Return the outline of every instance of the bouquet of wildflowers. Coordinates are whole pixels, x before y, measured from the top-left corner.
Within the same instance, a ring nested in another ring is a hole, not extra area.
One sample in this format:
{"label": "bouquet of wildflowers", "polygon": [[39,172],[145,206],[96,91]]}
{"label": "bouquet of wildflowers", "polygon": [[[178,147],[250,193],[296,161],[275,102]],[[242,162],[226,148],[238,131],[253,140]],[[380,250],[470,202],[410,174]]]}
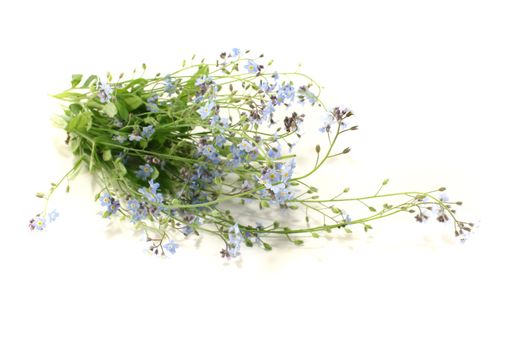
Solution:
{"label": "bouquet of wildflowers", "polygon": [[[325,198],[306,180],[330,159],[349,153],[350,148],[338,149],[337,141],[358,128],[352,122],[353,114],[349,109],[341,107],[327,108],[320,99],[320,86],[303,73],[279,73],[269,69],[272,62],[261,62],[264,58],[234,48],[230,53],[224,53],[214,62],[183,63],[182,68],[170,74],[145,77],[146,65],[138,77],[136,70],[128,80],[121,74],[116,80],[109,73],[106,77],[73,75],[70,89],[54,96],[64,102],[63,114],[57,122],[67,133],[66,143],[76,158],[72,169],[46,193],[36,194],[46,200],[45,209],[30,221],[30,229],[42,230],[59,215],[47,209],[49,200],[59,186],[73,177],[84,166],[98,181],[102,190],[94,196],[101,203],[103,218],[128,220],[145,233],[151,253],[159,255],[174,254],[181,240],[190,235],[213,234],[224,242],[223,257],[230,258],[239,256],[242,246],[258,246],[271,251],[271,237],[281,236],[298,245],[303,244],[302,236],[318,237],[333,230],[340,229],[350,233],[352,228],[360,226],[366,231],[372,228],[371,222],[402,212],[412,214],[419,223],[433,216],[440,222],[452,221],[456,236],[464,241],[474,225],[457,219],[455,207],[462,202],[451,202],[444,194],[444,188],[426,192],[382,193],[386,179],[374,195],[350,198],[348,188],[342,189],[338,195]],[[297,174],[294,147],[301,139],[305,118],[318,118],[318,130],[326,136],[327,146],[314,146],[315,158],[308,172]],[[299,212],[305,223],[289,226],[278,220],[264,224],[250,221],[234,208],[247,205],[255,206],[262,211],[276,209]],[[367,213],[359,217],[352,216],[339,206],[354,203],[365,208]],[[313,112],[308,116],[299,112],[306,104]],[[369,203],[378,200],[384,201],[379,208]],[[322,219],[316,224],[310,219],[313,214]]]}

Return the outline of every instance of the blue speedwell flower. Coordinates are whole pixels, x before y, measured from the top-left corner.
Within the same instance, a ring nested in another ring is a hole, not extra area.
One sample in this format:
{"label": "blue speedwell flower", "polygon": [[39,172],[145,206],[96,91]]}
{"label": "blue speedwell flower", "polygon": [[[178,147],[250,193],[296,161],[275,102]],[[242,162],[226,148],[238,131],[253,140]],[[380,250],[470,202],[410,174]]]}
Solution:
{"label": "blue speedwell flower", "polygon": [[236,57],[240,55],[240,49],[238,48],[233,48],[232,51],[231,55],[233,58]]}
{"label": "blue speedwell flower", "polygon": [[134,132],[129,135],[129,141],[140,141],[142,140],[142,136],[140,136],[138,132]]}
{"label": "blue speedwell flower", "polygon": [[204,75],[196,79],[195,84],[197,86],[199,86],[207,84],[211,84],[213,83],[213,79],[211,77]]}
{"label": "blue speedwell flower", "polygon": [[53,210],[48,214],[48,218],[49,222],[53,222],[58,218],[59,214],[55,208],[54,210]]}
{"label": "blue speedwell flower", "polygon": [[139,170],[135,172],[137,176],[138,177],[143,180],[147,180],[154,172],[154,168],[149,164],[145,163],[147,164],[139,166]]}
{"label": "blue speedwell flower", "polygon": [[98,98],[99,96],[101,102],[104,103],[106,103],[110,101],[113,90],[109,83],[100,83],[99,85]]}
{"label": "blue speedwell flower", "polygon": [[154,182],[153,180],[149,180],[149,188],[141,187],[138,191],[147,201],[158,204],[162,204],[162,203],[164,199],[162,193],[158,192],[157,192],[160,186],[159,184]]}
{"label": "blue speedwell flower", "polygon": [[179,230],[186,236],[190,235],[193,231],[193,228],[191,226],[187,225],[184,226]]}
{"label": "blue speedwell flower", "polygon": [[278,142],[276,145],[272,145],[268,151],[268,156],[273,159],[276,159],[281,157],[281,146]]}
{"label": "blue speedwell flower", "polygon": [[144,127],[143,128],[141,135],[143,137],[147,139],[151,138],[155,131],[154,127],[151,125]]}
{"label": "blue speedwell flower", "polygon": [[101,205],[105,207],[108,207],[111,203],[113,199],[110,195],[110,194],[106,192],[102,194],[99,199]]}
{"label": "blue speedwell flower", "polygon": [[245,139],[244,138],[238,146],[239,149],[247,153],[249,153],[255,151],[257,148],[249,141]]}
{"label": "blue speedwell flower", "polygon": [[203,119],[207,118],[209,116],[214,113],[215,103],[214,101],[209,101],[207,104],[201,107],[197,110],[198,113],[201,117]]}
{"label": "blue speedwell flower", "polygon": [[121,144],[125,142],[126,141],[126,137],[122,135],[113,135],[112,139],[120,143]]}
{"label": "blue speedwell flower", "polygon": [[218,153],[213,145],[209,144],[207,144],[199,148],[200,152],[209,160],[213,163],[216,164],[220,162],[219,154]]}
{"label": "blue speedwell flower", "polygon": [[120,202],[117,200],[112,200],[111,204],[108,206],[107,207],[106,212],[108,216],[109,216],[116,213],[120,208]]}
{"label": "blue speedwell flower", "polygon": [[132,223],[136,223],[146,218],[148,213],[147,210],[146,206],[139,202],[138,200],[134,199],[130,199],[127,203],[127,207],[131,214],[131,218],[130,220]]}
{"label": "blue speedwell flower", "polygon": [[281,85],[277,91],[277,96],[276,101],[277,105],[280,105],[284,103],[287,103],[292,102],[295,96],[295,89],[292,85],[287,83],[288,84]]}
{"label": "blue speedwell flower", "polygon": [[226,140],[226,138],[222,135],[217,135],[215,138],[215,145],[220,148],[221,147],[225,144]]}
{"label": "blue speedwell flower", "polygon": [[37,229],[35,230],[41,231],[45,229],[46,225],[46,221],[44,217],[40,216],[35,216],[30,222],[30,229],[33,230]]}
{"label": "blue speedwell flower", "polygon": [[100,199],[100,204],[105,208],[105,212],[103,213],[103,217],[108,217],[117,212],[120,208],[120,202],[110,195],[109,193],[105,192],[100,196],[99,201]]}
{"label": "blue speedwell flower", "polygon": [[240,248],[242,241],[242,235],[237,223],[236,225],[231,226],[228,231],[228,247],[227,249],[228,257],[236,257],[240,255]]}
{"label": "blue speedwell flower", "polygon": [[170,95],[175,92],[175,86],[172,79],[169,75],[166,75],[163,82],[165,83],[164,91]]}
{"label": "blue speedwell flower", "polygon": [[171,254],[175,254],[178,247],[179,247],[177,243],[176,243],[172,240],[169,241],[169,242],[163,245],[163,248]]}
{"label": "blue speedwell flower", "polygon": [[146,106],[147,110],[153,113],[155,113],[159,112],[159,108],[157,104],[158,99],[158,95],[154,95],[150,97],[147,100]]}
{"label": "blue speedwell flower", "polygon": [[255,61],[251,60],[250,59],[244,67],[249,73],[258,73],[259,71],[259,67],[258,65]]}
{"label": "blue speedwell flower", "polygon": [[294,157],[290,162],[286,163],[287,164],[281,167],[280,166],[280,170],[281,180],[286,182],[286,181],[290,180],[293,174],[293,172],[296,166],[296,161]]}
{"label": "blue speedwell flower", "polygon": [[334,118],[330,115],[326,115],[324,118],[322,127],[318,130],[322,133],[327,132],[325,133],[330,133],[331,129],[335,122]]}

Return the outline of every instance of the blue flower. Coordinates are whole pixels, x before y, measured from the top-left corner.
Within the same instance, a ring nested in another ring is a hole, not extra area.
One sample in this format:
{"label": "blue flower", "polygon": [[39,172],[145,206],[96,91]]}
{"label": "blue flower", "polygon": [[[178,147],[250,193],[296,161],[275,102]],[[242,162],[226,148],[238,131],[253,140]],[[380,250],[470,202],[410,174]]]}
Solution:
{"label": "blue flower", "polygon": [[100,83],[99,86],[98,96],[100,99],[102,103],[106,103],[110,101],[111,95],[113,91],[112,87],[107,83]]}
{"label": "blue flower", "polygon": [[244,67],[249,73],[258,73],[259,71],[259,67],[257,63],[250,59]]}
{"label": "blue flower", "polygon": [[123,121],[119,119],[115,118],[113,122],[114,126],[116,126],[118,128],[122,128],[123,126]]}
{"label": "blue flower", "polygon": [[240,49],[238,48],[233,48],[232,51],[232,58],[236,57],[240,55]]}
{"label": "blue flower", "polygon": [[157,191],[160,186],[157,182],[156,184],[153,180],[151,180],[147,183],[149,183],[149,188],[139,188],[138,192],[142,194],[145,199],[150,202],[160,204],[163,202],[163,194]]}
{"label": "blue flower", "polygon": [[141,135],[143,137],[149,139],[154,134],[155,130],[153,126],[151,125],[144,127],[143,128]]}
{"label": "blue flower", "polygon": [[172,78],[168,75],[166,75],[164,79],[164,82],[165,86],[164,91],[170,95],[175,91],[175,87],[173,83]]}
{"label": "blue flower", "polygon": [[30,223],[30,229],[32,230],[36,229],[36,230],[40,231],[44,230],[46,226],[46,222],[45,218],[40,216],[37,216],[31,220]]}
{"label": "blue flower", "polygon": [[177,249],[180,246],[172,240],[169,241],[169,242],[163,245],[163,248],[171,254],[175,254]]}
{"label": "blue flower", "polygon": [[53,222],[58,218],[59,214],[56,210],[55,208],[54,210],[53,210],[48,214],[48,218],[49,222]]}
{"label": "blue flower", "polygon": [[112,139],[120,143],[121,144],[125,142],[126,141],[126,137],[122,135],[113,135]]}
{"label": "blue flower", "polygon": [[106,212],[108,216],[109,216],[117,212],[120,208],[120,203],[118,200],[114,200],[114,198],[109,206],[107,206],[107,210]]}
{"label": "blue flower", "polygon": [[238,146],[239,149],[246,152],[247,153],[249,153],[256,150],[257,148],[250,142],[245,139],[244,138]]}
{"label": "blue flower", "polygon": [[259,182],[269,189],[273,186],[274,183],[280,182],[281,178],[281,177],[280,173],[276,170],[275,169],[267,168],[259,179]]}
{"label": "blue flower", "polygon": [[127,206],[130,211],[135,211],[139,209],[140,207],[140,203],[135,199],[131,199],[127,201]]}
{"label": "blue flower", "polygon": [[212,114],[214,110],[215,106],[215,102],[213,101],[209,101],[207,104],[201,107],[197,110],[198,114],[200,115],[202,119],[204,119]]}
{"label": "blue flower", "polygon": [[140,141],[142,140],[142,136],[139,135],[138,132],[134,132],[129,135],[129,141]]}
{"label": "blue flower", "polygon": [[268,152],[268,156],[273,159],[276,159],[281,157],[281,146],[278,142],[277,145],[271,146]]}
{"label": "blue flower", "polygon": [[143,180],[147,180],[154,172],[154,168],[149,164],[147,164],[139,166],[139,170],[135,172],[136,176]]}
{"label": "blue flower", "polygon": [[271,84],[271,85],[266,81],[260,81],[259,86],[260,90],[261,90],[266,93],[268,93],[274,90],[275,86],[275,84]]}
{"label": "blue flower", "polygon": [[240,255],[240,248],[242,241],[242,235],[237,223],[236,225],[231,226],[228,231],[228,247],[227,249],[228,257],[236,257]]}
{"label": "blue flower", "polygon": [[158,99],[158,95],[154,95],[150,97],[147,100],[146,106],[147,110],[153,113],[155,113],[159,112],[159,108],[157,104]]}
{"label": "blue flower", "polygon": [[277,105],[282,105],[280,104],[290,102],[294,99],[295,95],[295,88],[290,84],[286,84],[280,86],[277,92],[277,97],[276,102],[277,100]]}
{"label": "blue flower", "polygon": [[279,204],[283,204],[287,201],[291,199],[292,199],[293,195],[292,193],[287,187],[285,183],[280,183],[278,184],[270,187],[270,189],[273,193],[275,198],[275,201],[279,203]]}
{"label": "blue flower", "polygon": [[332,126],[333,125],[335,121],[331,115],[326,115],[323,122],[323,126],[318,130],[322,133],[323,133],[325,132],[330,133]]}
{"label": "blue flower", "polygon": [[201,153],[207,158],[211,161],[216,164],[220,161],[219,156],[214,146],[210,144],[206,145],[204,145],[200,150]]}
{"label": "blue flower", "polygon": [[195,84],[197,86],[206,85],[204,84],[209,84],[213,83],[213,79],[212,78],[205,75],[202,76],[196,79]]}
{"label": "blue flower", "polygon": [[292,178],[293,172],[296,166],[296,161],[294,157],[290,162],[286,163],[286,165],[280,169],[281,180],[286,182],[287,181]]}
{"label": "blue flower", "polygon": [[150,187],[150,191],[151,189],[152,193],[157,193],[158,190],[160,186],[160,184],[153,181],[155,180],[151,179],[148,182],[148,183]]}
{"label": "blue flower", "polygon": [[217,135],[215,138],[215,145],[220,148],[221,147],[225,144],[226,140],[226,138],[222,135]]}
{"label": "blue flower", "polygon": [[133,223],[136,223],[146,218],[147,216],[147,209],[142,205],[135,199],[129,199],[127,203],[127,207],[129,211],[130,211],[132,216],[130,221]]}
{"label": "blue flower", "polygon": [[[267,106],[266,104],[262,112],[263,119],[266,120],[267,120],[269,116],[270,116],[275,112],[275,108],[272,102],[268,102]],[[261,121],[262,123],[262,120]]]}
{"label": "blue flower", "polygon": [[191,226],[187,225],[183,226],[180,230],[185,236],[187,236],[193,232],[193,228]]}
{"label": "blue flower", "polygon": [[102,194],[99,199],[100,200],[100,204],[105,207],[109,207],[111,204],[113,200],[109,193],[106,192]]}

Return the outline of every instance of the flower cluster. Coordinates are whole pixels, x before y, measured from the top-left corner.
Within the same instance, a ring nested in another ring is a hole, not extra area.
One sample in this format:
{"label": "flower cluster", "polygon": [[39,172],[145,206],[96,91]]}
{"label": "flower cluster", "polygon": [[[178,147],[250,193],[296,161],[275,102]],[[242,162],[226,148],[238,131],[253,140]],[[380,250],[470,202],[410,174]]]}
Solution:
{"label": "flower cluster", "polygon": [[[83,80],[82,75],[73,75],[71,88],[54,97],[67,102],[61,119],[68,136],[66,141],[77,160],[70,172],[44,196],[46,203],[59,185],[70,180],[84,164],[95,175],[103,190],[96,196],[103,208],[102,217],[126,219],[146,234],[149,250],[155,255],[174,254],[186,237],[204,233],[215,235],[224,242],[223,257],[234,258],[240,255],[243,246],[258,246],[271,250],[270,240],[276,237],[285,237],[295,244],[303,243],[293,235],[306,233],[315,238],[339,228],[351,233],[350,226],[362,226],[365,231],[370,230],[372,221],[400,212],[416,213],[416,221],[425,221],[433,210],[440,222],[453,220],[458,236],[470,231],[470,225],[456,219],[454,206],[459,205],[436,195],[442,189],[425,192],[399,192],[381,195],[386,180],[374,196],[348,197],[348,187],[335,197],[323,198],[318,193],[318,189],[304,181],[331,158],[349,153],[350,147],[339,151],[336,141],[358,126],[352,125],[353,113],[346,107],[327,108],[320,99],[320,86],[303,73],[281,73],[271,70],[272,61],[263,62],[264,55],[254,56],[248,51],[235,48],[210,63],[203,61],[187,64],[174,73],[147,78],[143,75],[115,81],[110,74],[104,79],[93,75]],[[278,219],[266,225],[250,222],[250,218],[228,208],[233,202],[242,205],[259,204],[259,210],[293,211],[304,210],[305,225],[296,227],[283,226]],[[294,147],[301,139],[309,119],[317,125],[317,129],[326,136],[326,147],[317,144],[311,151],[315,162],[310,169],[299,175]],[[44,230],[46,223],[56,219],[56,214],[43,211],[30,221],[31,230]],[[386,202],[377,210],[372,201],[396,199],[397,203]],[[309,219],[312,214],[319,215],[323,223],[314,226]],[[370,214],[360,217],[356,214],[364,204]]]}

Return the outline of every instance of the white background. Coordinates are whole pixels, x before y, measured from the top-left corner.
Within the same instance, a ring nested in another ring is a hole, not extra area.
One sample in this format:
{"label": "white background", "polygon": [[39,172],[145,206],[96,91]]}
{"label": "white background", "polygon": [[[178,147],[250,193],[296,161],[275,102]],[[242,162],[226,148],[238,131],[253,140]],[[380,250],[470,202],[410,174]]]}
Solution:
{"label": "white background", "polygon": [[[4,2],[0,5],[0,39],[2,190],[0,249],[0,349],[248,348],[465,349],[481,348],[523,349],[524,307],[523,267],[524,233],[521,217],[523,145],[522,126],[525,93],[524,12],[517,1],[423,1],[301,2],[157,1],[93,2],[26,1]],[[368,194],[385,178],[391,178],[391,189],[426,190],[446,185],[451,198],[464,200],[463,217],[481,223],[477,233],[465,246],[453,243],[450,226],[417,225],[410,216],[383,221],[368,236],[360,234],[351,239],[308,240],[303,248],[280,244],[273,252],[244,249],[240,260],[227,263],[219,257],[220,244],[212,237],[184,241],[174,259],[158,259],[143,253],[144,245],[127,227],[111,226],[98,217],[89,175],[84,173],[73,183],[70,195],[59,195],[53,204],[62,214],[46,233],[28,232],[27,220],[42,208],[35,194],[63,175],[73,161],[63,143],[64,133],[51,127],[49,120],[59,104],[47,95],[67,88],[71,73],[129,72],[144,62],[155,71],[169,72],[194,53],[210,59],[234,46],[271,56],[282,69],[295,70],[297,65],[324,85],[324,99],[329,105],[344,104],[354,109],[360,129],[342,142],[353,148],[349,158],[328,164],[316,183],[323,192],[350,186],[355,193]]]}

